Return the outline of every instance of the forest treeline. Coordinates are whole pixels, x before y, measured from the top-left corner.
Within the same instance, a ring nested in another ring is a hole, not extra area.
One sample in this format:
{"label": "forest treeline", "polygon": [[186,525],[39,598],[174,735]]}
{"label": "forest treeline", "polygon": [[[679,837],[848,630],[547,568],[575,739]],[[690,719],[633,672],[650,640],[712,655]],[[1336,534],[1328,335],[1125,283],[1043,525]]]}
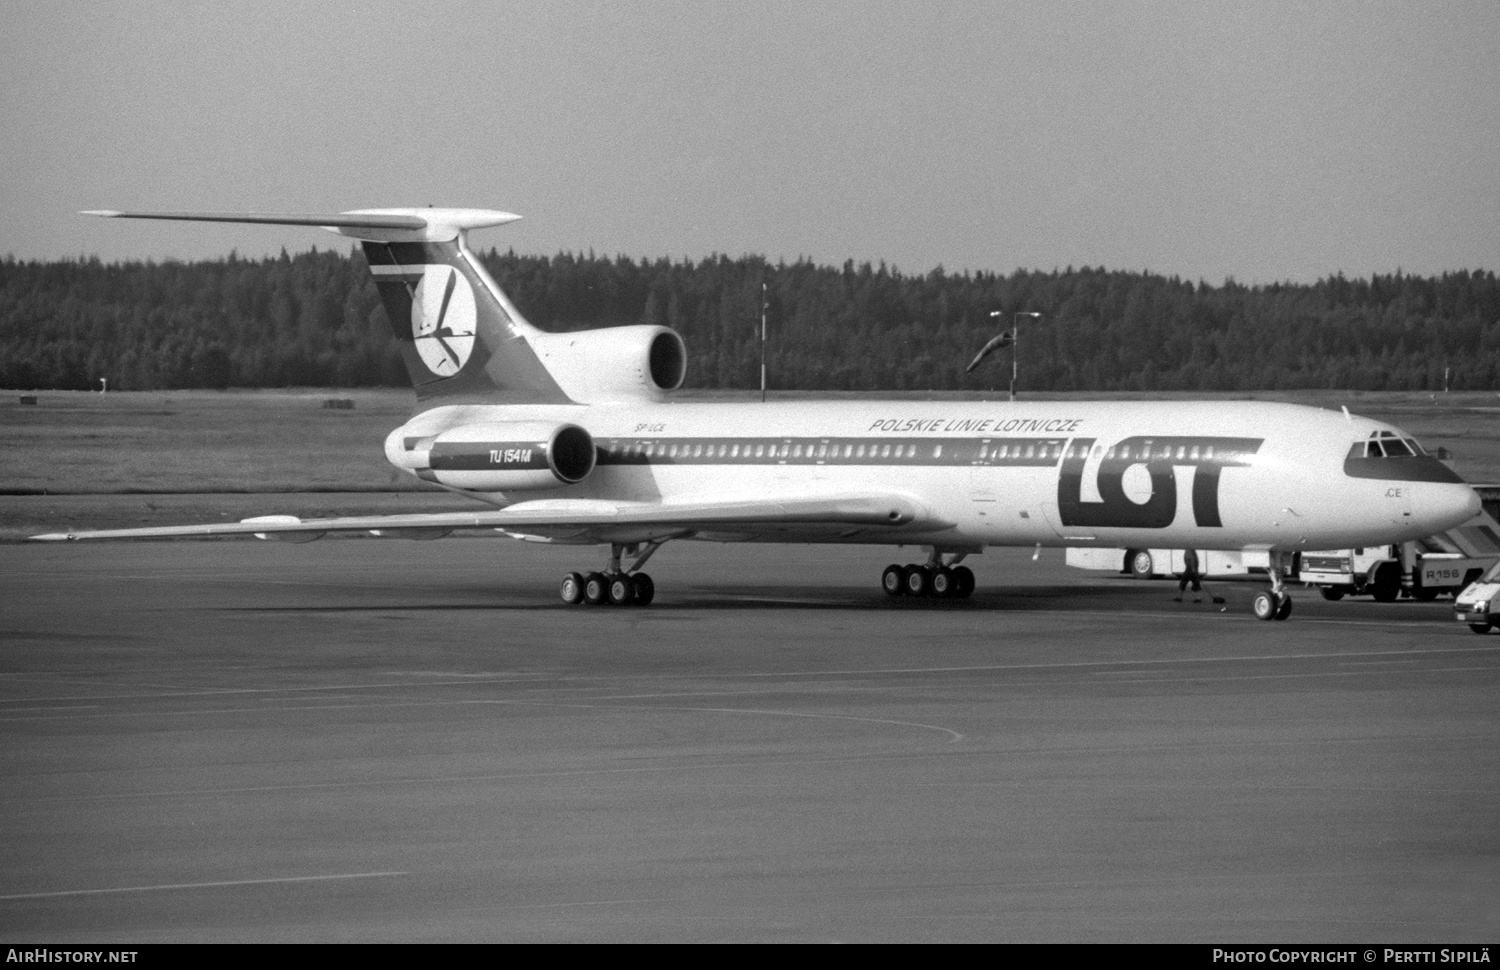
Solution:
{"label": "forest treeline", "polygon": [[[1009,380],[1009,350],[992,355],[972,376],[963,371],[977,349],[1024,311],[1042,312],[1041,321],[1021,321],[1021,387],[1043,390],[1439,389],[1447,367],[1452,389],[1500,388],[1500,288],[1492,271],[1324,279],[1312,284],[1212,285],[1150,274],[1087,268],[1048,272],[905,274],[882,265],[846,263],[841,267],[716,256],[698,261],[577,255],[533,256],[491,250],[480,257],[526,317],[545,330],[568,330],[639,323],[668,325],[684,336],[689,352],[687,387],[758,388],[762,282],[767,287],[770,385],[777,389],[882,390],[1003,388]],[[86,390],[107,376],[111,389],[406,385],[394,337],[360,252],[315,251],[279,257],[192,262],[0,261],[0,388]]]}

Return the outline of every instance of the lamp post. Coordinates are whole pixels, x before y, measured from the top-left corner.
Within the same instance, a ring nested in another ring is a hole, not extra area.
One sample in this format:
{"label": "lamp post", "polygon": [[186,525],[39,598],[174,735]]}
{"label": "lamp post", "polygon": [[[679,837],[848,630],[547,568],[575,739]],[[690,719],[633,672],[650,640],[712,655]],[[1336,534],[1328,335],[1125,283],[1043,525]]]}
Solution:
{"label": "lamp post", "polygon": [[[1019,321],[1022,316],[1040,320],[1042,313],[1038,312],[1018,311],[1014,315],[1010,342],[1012,347],[1013,364],[1009,398],[1012,402],[1016,400],[1016,387],[1018,376],[1018,353]],[[990,313],[990,317],[1003,317],[1003,311],[996,310]]]}
{"label": "lamp post", "polygon": [[766,293],[767,285],[763,280],[762,285],[762,292],[759,345],[760,349],[760,386],[762,403],[766,402],[767,388],[766,347],[768,302]]}

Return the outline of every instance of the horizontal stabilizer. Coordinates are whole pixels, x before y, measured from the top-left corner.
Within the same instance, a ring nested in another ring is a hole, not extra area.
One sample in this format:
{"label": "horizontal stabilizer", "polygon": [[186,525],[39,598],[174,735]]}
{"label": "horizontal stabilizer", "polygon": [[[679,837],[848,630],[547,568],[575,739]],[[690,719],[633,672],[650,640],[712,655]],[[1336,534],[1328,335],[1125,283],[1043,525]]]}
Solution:
{"label": "horizontal stabilizer", "polygon": [[355,238],[383,241],[446,241],[454,238],[462,231],[502,225],[522,218],[515,214],[496,210],[429,207],[357,210],[340,213],[308,213],[132,212],[113,210],[87,210],[81,213],[97,217],[256,224],[314,226]]}

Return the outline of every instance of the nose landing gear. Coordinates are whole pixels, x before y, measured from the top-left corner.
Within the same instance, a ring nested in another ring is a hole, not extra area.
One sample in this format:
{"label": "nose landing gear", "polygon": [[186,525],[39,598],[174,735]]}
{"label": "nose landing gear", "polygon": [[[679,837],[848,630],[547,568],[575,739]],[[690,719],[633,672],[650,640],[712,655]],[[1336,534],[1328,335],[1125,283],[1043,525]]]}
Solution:
{"label": "nose landing gear", "polygon": [[655,591],[654,582],[648,574],[638,570],[660,546],[661,542],[649,542],[628,570],[621,567],[622,554],[636,555],[637,545],[612,544],[610,564],[605,571],[583,574],[572,572],[563,577],[559,589],[561,599],[568,604],[648,606],[653,600]]}
{"label": "nose landing gear", "polygon": [[1251,605],[1256,618],[1265,621],[1284,621],[1290,616],[1292,609],[1292,602],[1284,580],[1284,564],[1282,554],[1273,555],[1269,573],[1272,586],[1270,590],[1257,593]]}

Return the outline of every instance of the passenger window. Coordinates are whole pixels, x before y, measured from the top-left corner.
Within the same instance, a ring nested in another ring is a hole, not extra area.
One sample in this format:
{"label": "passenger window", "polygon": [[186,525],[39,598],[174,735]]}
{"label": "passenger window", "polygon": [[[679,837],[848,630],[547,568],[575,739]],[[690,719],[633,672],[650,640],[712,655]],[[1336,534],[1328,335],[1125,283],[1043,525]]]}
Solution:
{"label": "passenger window", "polygon": [[942,453],[942,445],[935,445],[933,452],[933,458],[939,458]]}
{"label": "passenger window", "polygon": [[880,458],[887,458],[890,456],[891,446],[886,444],[881,447],[881,451]]}

